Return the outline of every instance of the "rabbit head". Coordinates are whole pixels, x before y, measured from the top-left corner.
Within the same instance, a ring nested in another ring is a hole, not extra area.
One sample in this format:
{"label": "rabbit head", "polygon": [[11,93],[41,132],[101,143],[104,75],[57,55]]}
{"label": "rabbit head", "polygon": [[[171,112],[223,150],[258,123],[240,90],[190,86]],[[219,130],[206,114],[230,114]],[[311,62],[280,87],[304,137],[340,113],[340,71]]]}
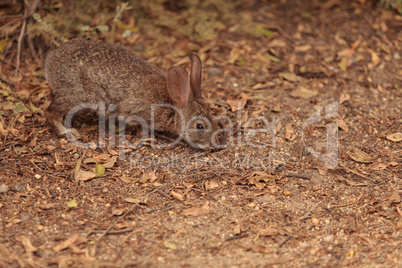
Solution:
{"label": "rabbit head", "polygon": [[191,145],[200,148],[206,149],[221,144],[223,139],[219,124],[212,116],[209,106],[202,100],[201,91],[201,85],[202,67],[200,57],[195,53],[190,54],[191,66],[190,78],[186,70],[177,66],[173,66],[169,68],[166,79],[167,81],[167,90],[173,105],[179,109],[175,116],[175,121],[176,134],[182,137]]}

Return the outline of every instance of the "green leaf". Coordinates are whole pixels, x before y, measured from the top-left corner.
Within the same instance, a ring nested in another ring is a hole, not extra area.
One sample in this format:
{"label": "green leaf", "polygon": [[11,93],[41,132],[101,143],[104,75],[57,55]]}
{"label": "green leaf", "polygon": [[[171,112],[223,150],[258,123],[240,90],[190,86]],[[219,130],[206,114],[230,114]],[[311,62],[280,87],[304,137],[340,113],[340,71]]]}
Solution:
{"label": "green leaf", "polygon": [[108,25],[98,25],[96,28],[101,32],[105,32],[109,30],[109,29]]}
{"label": "green leaf", "polygon": [[25,111],[25,107],[23,103],[19,102],[17,104],[16,102],[16,107],[14,108],[14,112],[19,113],[21,113]]}
{"label": "green leaf", "polygon": [[122,38],[125,38],[130,36],[131,34],[131,30],[125,30],[122,35]]}
{"label": "green leaf", "polygon": [[174,250],[178,249],[177,248],[177,246],[176,245],[172,243],[164,242],[164,246],[167,248]]}
{"label": "green leaf", "polygon": [[273,62],[281,62],[279,61],[281,60],[276,57],[269,54],[265,54],[267,55],[265,56]]}
{"label": "green leaf", "polygon": [[90,29],[91,28],[87,25],[81,27],[81,31],[89,31]]}
{"label": "green leaf", "polygon": [[2,90],[2,93],[4,97],[8,97],[9,96],[9,92],[6,90]]}
{"label": "green leaf", "polygon": [[105,173],[105,167],[101,164],[97,164],[95,170],[95,174],[96,174],[94,178],[97,178],[101,176]]}
{"label": "green leaf", "polygon": [[35,14],[34,12],[33,17],[35,20],[39,20],[41,18],[40,14],[36,13]]}
{"label": "green leaf", "polygon": [[67,207],[72,208],[76,208],[78,205],[78,201],[77,203],[76,199],[73,199],[67,202]]}
{"label": "green leaf", "polygon": [[33,113],[37,112],[42,113],[43,113],[43,110],[35,106],[34,106],[32,102],[30,102],[30,108]]}
{"label": "green leaf", "polygon": [[275,36],[274,35],[274,33],[273,32],[269,30],[264,28],[263,26],[259,25],[257,25],[255,29],[258,33],[270,38],[271,37]]}
{"label": "green leaf", "polygon": [[338,63],[339,68],[343,71],[346,71],[347,68],[346,63],[343,59],[339,62]]}

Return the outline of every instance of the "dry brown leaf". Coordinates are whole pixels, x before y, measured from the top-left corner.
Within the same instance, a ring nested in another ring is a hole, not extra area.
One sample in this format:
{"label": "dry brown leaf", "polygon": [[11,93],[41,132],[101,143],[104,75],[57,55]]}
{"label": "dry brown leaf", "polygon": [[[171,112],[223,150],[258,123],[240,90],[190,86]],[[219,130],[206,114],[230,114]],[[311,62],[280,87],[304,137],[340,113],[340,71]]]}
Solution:
{"label": "dry brown leaf", "polygon": [[336,175],[336,180],[340,182],[345,182],[347,185],[352,186],[367,186],[368,184],[366,183],[356,182],[352,180],[347,179],[339,175]]}
{"label": "dry brown leaf", "polygon": [[307,99],[316,96],[318,93],[318,91],[314,90],[308,89],[302,86],[299,86],[291,92],[290,95],[291,96],[295,98],[303,98]]}
{"label": "dry brown leaf", "polygon": [[339,104],[341,104],[345,102],[350,100],[350,94],[344,93],[342,92],[340,95],[339,100]]}
{"label": "dry brown leaf", "polygon": [[119,179],[126,183],[134,183],[140,180],[137,178],[128,177],[124,175],[120,177],[119,178]]}
{"label": "dry brown leaf", "polygon": [[338,118],[337,121],[338,127],[343,130],[343,131],[348,132],[349,129],[348,126],[344,120],[340,118]]}
{"label": "dry brown leaf", "polygon": [[233,230],[233,234],[236,235],[240,234],[241,232],[241,225],[240,224],[236,224]]}
{"label": "dry brown leaf", "polygon": [[37,251],[37,248],[32,245],[31,241],[27,237],[23,236],[19,236],[17,240],[21,242],[24,248],[27,253],[31,253]]}
{"label": "dry brown leaf", "polygon": [[400,203],[401,201],[401,197],[399,193],[397,192],[399,191],[394,191],[391,195],[388,200],[390,202],[396,203]]}
{"label": "dry brown leaf", "polygon": [[73,245],[78,238],[79,236],[79,234],[75,234],[71,236],[71,237],[55,246],[53,248],[54,251],[58,252],[67,248]]}
{"label": "dry brown leaf", "polygon": [[233,112],[235,112],[239,110],[243,110],[244,109],[247,102],[247,100],[241,99],[237,99],[235,100],[226,100],[226,102],[230,105],[232,113]]}
{"label": "dry brown leaf", "polygon": [[392,141],[394,142],[398,142],[402,141],[402,133],[400,132],[396,132],[398,133],[394,133],[386,136],[387,139]]}
{"label": "dry brown leaf", "polygon": [[206,181],[205,184],[205,189],[208,190],[214,189],[219,187],[219,183],[217,181],[211,180],[210,181]]}
{"label": "dry brown leaf", "polygon": [[290,141],[294,140],[296,137],[296,136],[290,122],[287,122],[285,125],[285,138]]}
{"label": "dry brown leaf", "polygon": [[380,64],[381,61],[377,53],[374,51],[370,49],[367,51],[369,51],[371,55],[371,59],[374,66],[378,66],[376,65]]}
{"label": "dry brown leaf", "polygon": [[311,50],[312,46],[309,44],[305,45],[297,46],[293,49],[296,51],[300,52],[304,52],[310,50]]}
{"label": "dry brown leaf", "polygon": [[255,244],[251,246],[251,250],[255,252],[264,253],[265,253],[269,250],[264,246]]}
{"label": "dry brown leaf", "polygon": [[131,198],[124,198],[124,201],[131,203],[138,203],[141,201],[139,199]]}
{"label": "dry brown leaf", "polygon": [[157,178],[154,171],[151,171],[147,173],[144,173],[142,177],[139,181],[141,183],[151,182],[151,183],[157,179]]}
{"label": "dry brown leaf", "polygon": [[106,168],[112,168],[114,165],[117,159],[117,156],[113,156],[108,162],[103,165],[105,169]]}
{"label": "dry brown leaf", "polygon": [[95,177],[96,174],[94,172],[84,171],[82,171],[82,170],[78,172],[75,177],[77,182],[78,180],[82,181],[87,181]]}
{"label": "dry brown leaf", "polygon": [[124,213],[124,209],[117,209],[113,211],[112,212],[112,216],[119,216],[123,214]]}
{"label": "dry brown leaf", "polygon": [[281,72],[280,74],[279,72],[279,77],[283,79],[287,80],[291,82],[297,82],[301,80],[301,77],[296,75],[295,73],[285,72]]}
{"label": "dry brown leaf", "polygon": [[182,215],[189,216],[201,216],[208,215],[210,213],[210,209],[200,208],[198,208],[194,207],[189,209],[183,210]]}
{"label": "dry brown leaf", "polygon": [[375,159],[375,158],[364,152],[356,148],[352,151],[354,152],[350,152],[349,155],[354,161],[362,163],[370,163],[374,161]]}
{"label": "dry brown leaf", "polygon": [[260,236],[273,236],[278,235],[279,232],[277,228],[267,227],[269,228],[264,228],[258,229],[258,232]]}
{"label": "dry brown leaf", "polygon": [[183,195],[172,190],[170,193],[173,197],[180,201],[184,201],[184,197]]}

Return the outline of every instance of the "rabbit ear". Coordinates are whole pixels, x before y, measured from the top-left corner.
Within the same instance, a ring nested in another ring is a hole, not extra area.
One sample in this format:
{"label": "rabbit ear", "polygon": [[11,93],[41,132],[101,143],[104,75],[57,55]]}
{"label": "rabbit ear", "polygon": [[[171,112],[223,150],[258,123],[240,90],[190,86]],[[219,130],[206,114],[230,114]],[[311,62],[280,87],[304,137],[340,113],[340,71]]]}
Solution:
{"label": "rabbit ear", "polygon": [[202,67],[201,60],[197,53],[191,53],[190,57],[191,61],[190,85],[194,96],[194,98],[201,98],[201,85]]}
{"label": "rabbit ear", "polygon": [[190,89],[188,75],[187,71],[180,67],[176,66],[173,66],[169,68],[167,76],[167,88],[169,95],[173,101],[174,105],[181,108],[186,106],[190,101],[192,97],[192,93]]}

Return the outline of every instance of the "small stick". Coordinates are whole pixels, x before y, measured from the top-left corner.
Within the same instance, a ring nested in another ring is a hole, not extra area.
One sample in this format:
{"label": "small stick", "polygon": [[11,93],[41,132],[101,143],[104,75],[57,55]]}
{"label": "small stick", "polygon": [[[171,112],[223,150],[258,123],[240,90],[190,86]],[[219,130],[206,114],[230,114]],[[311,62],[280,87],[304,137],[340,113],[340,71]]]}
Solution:
{"label": "small stick", "polygon": [[226,238],[225,241],[229,241],[237,239],[243,238],[248,236],[248,234],[244,233],[246,234],[241,234],[229,237]]}
{"label": "small stick", "polygon": [[293,177],[300,178],[308,180],[311,180],[311,176],[309,175],[301,174],[290,172],[286,174],[285,177]]}

